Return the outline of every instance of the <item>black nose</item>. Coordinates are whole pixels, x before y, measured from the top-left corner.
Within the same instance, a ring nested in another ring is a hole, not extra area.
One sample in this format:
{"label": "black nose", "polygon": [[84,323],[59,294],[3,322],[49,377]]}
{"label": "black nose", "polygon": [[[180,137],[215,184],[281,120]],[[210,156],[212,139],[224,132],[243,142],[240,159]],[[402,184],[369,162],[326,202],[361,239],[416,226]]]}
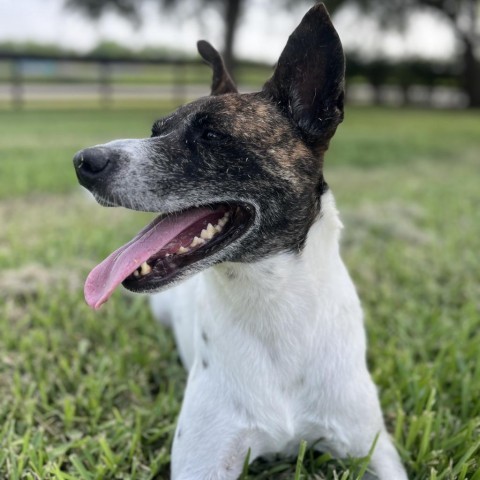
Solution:
{"label": "black nose", "polygon": [[80,151],[76,153],[73,159],[73,163],[76,171],[79,182],[85,187],[90,188],[97,182],[105,177],[108,172],[112,155],[112,153],[107,149],[100,147],[92,147]]}

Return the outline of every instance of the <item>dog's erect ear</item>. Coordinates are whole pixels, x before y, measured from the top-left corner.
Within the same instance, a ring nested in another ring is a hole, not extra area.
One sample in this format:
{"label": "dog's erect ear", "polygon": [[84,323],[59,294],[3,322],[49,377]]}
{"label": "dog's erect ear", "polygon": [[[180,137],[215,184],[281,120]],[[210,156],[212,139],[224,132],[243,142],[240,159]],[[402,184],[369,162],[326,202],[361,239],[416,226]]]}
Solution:
{"label": "dog's erect ear", "polygon": [[344,84],[345,62],[341,42],[333,26],[324,4],[317,4],[309,10],[295,31],[291,34],[278,62],[272,78],[266,82],[262,92],[270,97],[295,123],[311,142],[317,143],[330,138],[343,118]]}
{"label": "dog's erect ear", "polygon": [[202,57],[211,67],[213,71],[213,74],[211,90],[211,95],[219,95],[227,93],[239,93],[233,81],[228,72],[221,56],[215,48],[211,44],[203,40],[197,41],[197,47],[198,51]]}

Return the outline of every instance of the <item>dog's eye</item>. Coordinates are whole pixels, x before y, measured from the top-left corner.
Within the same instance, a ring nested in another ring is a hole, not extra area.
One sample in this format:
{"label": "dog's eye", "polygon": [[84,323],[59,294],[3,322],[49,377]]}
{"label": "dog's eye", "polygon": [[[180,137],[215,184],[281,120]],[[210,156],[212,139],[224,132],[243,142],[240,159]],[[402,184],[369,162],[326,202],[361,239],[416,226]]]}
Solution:
{"label": "dog's eye", "polygon": [[203,139],[208,140],[213,140],[218,139],[218,134],[212,130],[207,130],[203,132],[202,137]]}
{"label": "dog's eye", "polygon": [[202,141],[204,142],[213,143],[217,143],[221,142],[225,140],[225,135],[217,131],[210,128],[204,128],[201,132],[198,138]]}

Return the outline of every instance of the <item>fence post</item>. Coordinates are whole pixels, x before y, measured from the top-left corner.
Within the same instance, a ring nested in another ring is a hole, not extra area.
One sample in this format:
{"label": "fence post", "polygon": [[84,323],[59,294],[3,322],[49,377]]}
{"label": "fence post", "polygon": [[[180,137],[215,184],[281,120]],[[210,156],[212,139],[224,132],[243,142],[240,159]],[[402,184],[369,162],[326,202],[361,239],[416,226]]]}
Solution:
{"label": "fence post", "polygon": [[111,61],[107,60],[103,60],[99,62],[99,67],[100,79],[99,84],[100,102],[102,106],[106,108],[110,107],[113,99],[113,93]]}
{"label": "fence post", "polygon": [[174,69],[173,95],[174,101],[182,104],[186,102],[186,64],[182,62],[175,62],[173,67]]}
{"label": "fence post", "polygon": [[11,85],[12,105],[13,109],[20,110],[23,106],[23,95],[24,91],[23,86],[23,81],[22,60],[12,59],[11,64]]}

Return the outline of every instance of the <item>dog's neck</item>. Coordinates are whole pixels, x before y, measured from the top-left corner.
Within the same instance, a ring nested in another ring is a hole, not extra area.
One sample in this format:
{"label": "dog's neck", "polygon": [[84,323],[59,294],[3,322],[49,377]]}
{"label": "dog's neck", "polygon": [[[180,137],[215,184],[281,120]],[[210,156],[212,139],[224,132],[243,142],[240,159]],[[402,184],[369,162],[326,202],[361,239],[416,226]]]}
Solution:
{"label": "dog's neck", "polygon": [[333,196],[329,190],[322,195],[320,214],[310,229],[305,246],[301,253],[282,253],[252,264],[226,263],[211,269],[207,272],[209,298],[224,312],[229,312],[219,321],[234,323],[256,336],[271,336],[281,332],[298,330],[302,323],[307,327],[310,322],[321,322],[332,317],[332,311],[349,304],[356,309],[359,301],[339,253],[339,238],[342,225],[339,219]]}

